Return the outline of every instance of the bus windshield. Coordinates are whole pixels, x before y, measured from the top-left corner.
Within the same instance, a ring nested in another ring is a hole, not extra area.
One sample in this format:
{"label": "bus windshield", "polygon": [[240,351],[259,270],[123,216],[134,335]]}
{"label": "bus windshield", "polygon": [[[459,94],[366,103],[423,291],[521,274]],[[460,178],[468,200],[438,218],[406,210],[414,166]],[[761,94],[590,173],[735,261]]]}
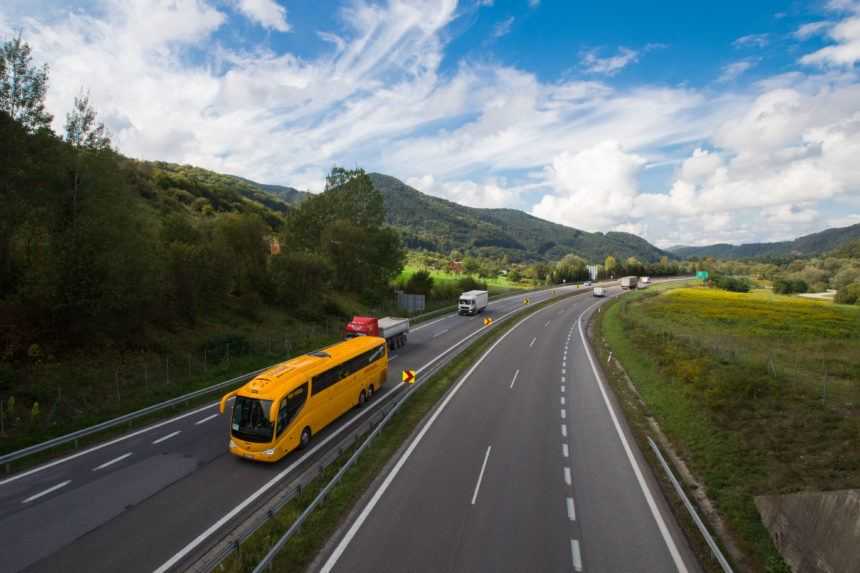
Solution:
{"label": "bus windshield", "polygon": [[234,436],[240,439],[252,442],[271,442],[273,438],[273,427],[268,418],[272,402],[268,400],[260,400],[241,396],[237,396],[233,408],[233,416],[231,428]]}

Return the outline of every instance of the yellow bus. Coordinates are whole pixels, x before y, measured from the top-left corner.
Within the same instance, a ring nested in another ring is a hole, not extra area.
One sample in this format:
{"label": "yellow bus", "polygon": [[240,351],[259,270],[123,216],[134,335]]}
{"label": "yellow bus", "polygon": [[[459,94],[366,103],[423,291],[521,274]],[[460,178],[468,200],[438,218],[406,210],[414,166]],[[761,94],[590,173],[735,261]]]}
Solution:
{"label": "yellow bus", "polygon": [[353,407],[363,405],[385,383],[388,366],[387,344],[382,338],[362,336],[353,338],[279,364],[267,370],[242,387],[222,397],[219,410],[224,413],[228,401],[235,396],[230,427],[230,453],[245,458],[270,462],[277,461],[296,448],[306,446],[315,434]]}

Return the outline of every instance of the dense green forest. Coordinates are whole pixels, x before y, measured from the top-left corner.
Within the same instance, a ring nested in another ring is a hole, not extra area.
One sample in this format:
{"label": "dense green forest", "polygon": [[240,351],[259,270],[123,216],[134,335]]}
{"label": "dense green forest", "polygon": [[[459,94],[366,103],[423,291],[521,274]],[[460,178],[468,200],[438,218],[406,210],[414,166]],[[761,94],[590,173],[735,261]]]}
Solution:
{"label": "dense green forest", "polygon": [[370,177],[374,185],[384,195],[386,210],[386,222],[401,231],[405,245],[410,248],[445,253],[456,250],[472,256],[498,258],[506,256],[514,262],[558,260],[569,254],[575,254],[593,263],[600,262],[610,255],[620,259],[632,257],[645,262],[657,262],[662,256],[670,255],[637,236],[621,232],[591,233],[552,223],[513,209],[484,209],[468,207],[424,194],[393,177],[371,172]]}
{"label": "dense green forest", "polygon": [[822,255],[853,239],[860,239],[860,223],[846,227],[834,228],[799,237],[791,241],[787,241],[768,243],[754,243],[738,245],[720,244],[698,247],[677,247],[670,249],[673,254],[681,258],[706,257],[712,257],[720,259],[742,259],[792,257],[810,257]]}

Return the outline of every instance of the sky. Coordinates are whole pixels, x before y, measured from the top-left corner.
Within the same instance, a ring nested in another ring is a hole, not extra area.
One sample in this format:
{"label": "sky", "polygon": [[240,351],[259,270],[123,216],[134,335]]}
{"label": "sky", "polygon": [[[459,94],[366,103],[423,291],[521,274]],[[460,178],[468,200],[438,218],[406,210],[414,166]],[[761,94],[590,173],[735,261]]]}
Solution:
{"label": "sky", "polygon": [[191,164],[264,182],[320,192],[327,172],[334,164],[391,174],[424,192],[470,206],[518,208],[542,218],[585,230],[634,232],[661,247],[782,240],[827,228],[860,222],[860,0],[691,2],[686,1],[454,0],[4,0],[0,5],[0,41],[20,32],[33,49],[35,59],[51,66],[47,104],[59,132],[76,95],[86,90],[119,151],[131,157]]}

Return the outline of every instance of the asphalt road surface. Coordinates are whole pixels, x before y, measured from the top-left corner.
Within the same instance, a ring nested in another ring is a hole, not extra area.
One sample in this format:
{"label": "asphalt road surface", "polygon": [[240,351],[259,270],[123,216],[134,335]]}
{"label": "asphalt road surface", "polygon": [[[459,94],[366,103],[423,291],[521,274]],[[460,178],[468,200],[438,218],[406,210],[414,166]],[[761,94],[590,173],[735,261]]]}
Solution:
{"label": "asphalt road surface", "polygon": [[[126,435],[68,457],[0,480],[0,537],[2,544],[0,571],[126,572],[181,569],[191,555],[215,543],[237,522],[278,488],[287,487],[310,461],[322,453],[326,440],[369,411],[371,407],[350,413],[318,435],[307,452],[295,452],[273,465],[243,461],[227,453],[227,424],[215,403]],[[474,331],[481,329],[483,316],[499,317],[523,306],[521,295],[491,302],[484,314],[473,317],[450,315],[418,325],[410,334],[408,344],[391,355],[391,365],[385,393],[399,386],[401,368],[419,369]],[[527,295],[533,304],[552,296],[551,290]],[[556,289],[557,294],[571,289],[567,287]]]}
{"label": "asphalt road surface", "polygon": [[595,311],[601,300],[586,296],[565,300],[533,314],[501,339],[443,401],[375,490],[319,557],[322,572],[523,572],[527,571],[650,572],[691,571],[700,570],[652,475],[631,437],[610,393],[598,379],[580,333],[579,320],[583,314]]}

